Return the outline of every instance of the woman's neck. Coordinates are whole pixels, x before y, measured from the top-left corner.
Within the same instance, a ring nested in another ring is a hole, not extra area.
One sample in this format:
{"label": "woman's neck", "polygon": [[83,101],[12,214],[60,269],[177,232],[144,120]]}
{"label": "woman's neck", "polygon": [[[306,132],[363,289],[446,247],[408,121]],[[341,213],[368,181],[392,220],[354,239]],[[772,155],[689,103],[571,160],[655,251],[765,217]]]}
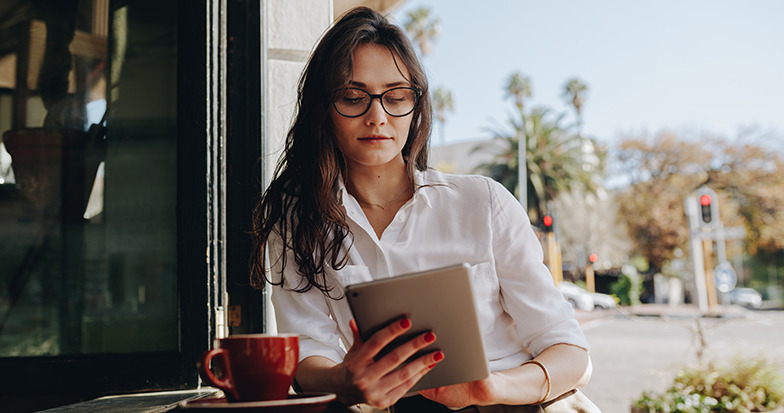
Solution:
{"label": "woman's neck", "polygon": [[347,171],[346,186],[348,192],[354,196],[363,207],[374,207],[384,210],[393,205],[398,207],[413,196],[413,189],[404,162],[394,162],[383,166],[352,168]]}

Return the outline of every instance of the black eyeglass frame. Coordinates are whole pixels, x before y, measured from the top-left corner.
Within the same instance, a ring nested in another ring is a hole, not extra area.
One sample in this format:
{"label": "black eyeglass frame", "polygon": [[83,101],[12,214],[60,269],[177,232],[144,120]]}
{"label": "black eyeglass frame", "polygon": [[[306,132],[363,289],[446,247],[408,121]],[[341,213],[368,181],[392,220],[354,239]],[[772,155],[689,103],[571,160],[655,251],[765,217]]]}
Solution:
{"label": "black eyeglass frame", "polygon": [[[336,111],[341,115],[348,118],[355,118],[366,114],[372,105],[373,99],[378,99],[383,109],[389,116],[396,117],[404,117],[409,115],[416,109],[422,93],[420,89],[413,87],[400,86],[389,89],[379,94],[372,94],[364,89],[353,87],[348,87],[337,89],[333,95],[332,104]],[[336,104],[337,96],[340,92],[346,90],[358,90],[364,92],[370,97],[366,108],[362,113],[355,115],[347,115],[341,112]],[[414,92],[414,103],[410,111],[401,115],[397,115],[390,113],[384,105],[383,96],[389,92],[402,89],[407,89]]]}

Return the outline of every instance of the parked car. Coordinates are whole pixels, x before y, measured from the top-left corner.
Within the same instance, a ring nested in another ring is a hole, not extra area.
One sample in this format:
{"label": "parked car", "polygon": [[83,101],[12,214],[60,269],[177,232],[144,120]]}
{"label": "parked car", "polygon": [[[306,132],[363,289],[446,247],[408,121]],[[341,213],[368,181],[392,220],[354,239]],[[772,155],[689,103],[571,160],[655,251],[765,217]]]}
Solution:
{"label": "parked car", "polygon": [[558,287],[564,297],[575,309],[587,311],[592,311],[594,308],[594,301],[590,294],[585,290],[570,282],[564,281],[558,285]]}
{"label": "parked car", "polygon": [[600,293],[589,293],[592,298],[594,302],[594,308],[599,309],[614,309],[617,305],[617,301],[615,297],[611,295]]}
{"label": "parked car", "polygon": [[749,308],[759,309],[761,306],[762,298],[761,294],[757,291],[751,288],[737,288],[732,290],[729,294],[731,303],[743,306]]}

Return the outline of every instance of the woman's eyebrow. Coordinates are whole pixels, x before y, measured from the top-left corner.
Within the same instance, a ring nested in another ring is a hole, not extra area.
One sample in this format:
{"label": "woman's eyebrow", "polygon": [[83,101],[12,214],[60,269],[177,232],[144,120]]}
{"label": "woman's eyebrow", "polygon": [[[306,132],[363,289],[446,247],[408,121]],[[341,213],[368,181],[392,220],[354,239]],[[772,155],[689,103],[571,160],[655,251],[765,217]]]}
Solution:
{"label": "woman's eyebrow", "polygon": [[[409,86],[409,82],[405,81],[396,81],[398,82],[393,82],[387,83],[383,85],[384,87],[389,88],[401,86]],[[366,88],[368,85],[362,82],[355,81],[351,80],[353,81],[349,81],[349,85],[352,86],[361,87]]]}

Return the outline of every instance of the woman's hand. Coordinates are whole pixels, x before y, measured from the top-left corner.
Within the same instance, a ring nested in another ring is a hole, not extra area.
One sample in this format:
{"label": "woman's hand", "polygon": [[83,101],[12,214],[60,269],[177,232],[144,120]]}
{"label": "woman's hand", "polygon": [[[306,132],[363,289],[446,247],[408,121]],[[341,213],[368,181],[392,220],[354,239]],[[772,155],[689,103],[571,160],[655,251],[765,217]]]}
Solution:
{"label": "woman's hand", "polygon": [[488,405],[492,404],[523,405],[540,403],[546,395],[546,400],[550,400],[570,390],[585,385],[590,377],[591,371],[590,357],[585,349],[567,344],[556,344],[546,349],[536,357],[536,360],[545,365],[549,373],[549,379],[540,366],[530,363],[526,363],[510,369],[494,372],[487,378],[482,380],[420,391],[422,396],[452,408],[461,408],[471,405]]}
{"label": "woman's hand", "polygon": [[420,391],[419,394],[429,399],[453,409],[458,409],[473,405],[483,405],[496,404],[500,397],[499,388],[496,375],[492,374],[485,379],[471,382],[463,383]]}
{"label": "woman's hand", "polygon": [[443,359],[443,353],[437,351],[425,354],[407,363],[407,359],[436,340],[435,334],[431,332],[423,333],[400,345],[379,359],[374,359],[385,346],[409,330],[412,325],[408,319],[394,322],[377,332],[365,342],[361,340],[354,319],[350,323],[354,340],[342,363],[335,366],[338,371],[338,380],[342,389],[338,396],[344,404],[365,403],[373,407],[383,409],[392,405],[408,392],[418,380]]}

